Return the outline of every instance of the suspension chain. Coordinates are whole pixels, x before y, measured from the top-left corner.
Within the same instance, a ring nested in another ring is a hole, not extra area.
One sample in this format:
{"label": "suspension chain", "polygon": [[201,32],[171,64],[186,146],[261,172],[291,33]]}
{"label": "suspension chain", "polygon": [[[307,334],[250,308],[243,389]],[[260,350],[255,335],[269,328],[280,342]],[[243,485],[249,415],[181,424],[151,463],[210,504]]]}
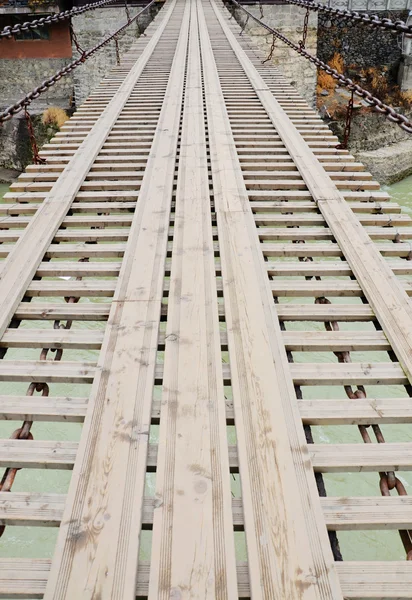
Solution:
{"label": "suspension chain", "polygon": [[120,65],[120,56],[119,45],[117,37],[116,37],[114,41],[115,41],[115,45],[116,59],[117,65]]}
{"label": "suspension chain", "polygon": [[74,16],[77,16],[85,12],[96,9],[115,2],[115,0],[102,0],[98,2],[87,4],[81,7],[65,11],[28,22],[26,22],[12,26],[7,26],[2,30],[0,32],[0,39],[5,38],[11,39],[16,34],[43,27],[69,19]]}
{"label": "suspension chain", "polygon": [[32,156],[34,164],[38,165],[46,163],[46,159],[39,156],[39,151],[36,139],[32,121],[31,117],[27,109],[27,105],[24,108],[24,113],[27,125],[28,132],[31,146],[32,150]]}
{"label": "suspension chain", "polygon": [[276,36],[274,35],[272,35],[272,41],[269,53],[267,57],[267,58],[262,61],[261,60],[262,64],[264,64],[272,59],[276,44]]}
{"label": "suspension chain", "polygon": [[73,43],[75,46],[77,51],[80,55],[80,57],[83,62],[86,60],[85,55],[86,53],[79,43],[77,36],[73,28],[73,24],[71,22],[69,27],[72,44]]}
{"label": "suspension chain", "polygon": [[343,137],[343,142],[335,147],[338,149],[347,149],[350,136],[351,126],[353,113],[354,99],[354,91],[352,90],[350,99],[349,99],[347,107],[345,127]]}
{"label": "suspension chain", "polygon": [[304,49],[305,48],[308,30],[308,25],[310,12],[308,7],[304,18],[303,32],[303,36],[302,39],[299,43],[299,46]]}

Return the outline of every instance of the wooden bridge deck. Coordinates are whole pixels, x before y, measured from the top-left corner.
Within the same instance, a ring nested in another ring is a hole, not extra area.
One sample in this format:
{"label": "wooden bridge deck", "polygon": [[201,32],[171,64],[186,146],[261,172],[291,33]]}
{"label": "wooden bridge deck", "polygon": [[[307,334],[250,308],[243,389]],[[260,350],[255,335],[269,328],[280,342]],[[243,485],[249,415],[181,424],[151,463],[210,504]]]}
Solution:
{"label": "wooden bridge deck", "polygon": [[[0,465],[7,468],[74,469],[67,495],[26,491],[0,492],[0,523],[7,526],[54,526],[60,529],[53,559],[0,558],[0,598],[127,600],[137,597],[163,600],[247,598],[273,600],[412,598],[412,562],[341,562],[333,555],[327,530],[398,529],[408,538],[412,522],[412,499],[405,495],[380,497],[379,484],[394,471],[412,470],[412,443],[391,441],[386,443],[312,443],[318,425],[371,425],[375,426],[412,422],[412,390],[411,221],[347,151],[336,149],[337,139],[273,66],[262,65],[219,0],[168,0],[154,22],[42,152],[48,164],[28,167],[0,205],[0,379],[17,391],[0,396],[0,418],[18,422],[36,421],[83,423],[80,441],[0,439]],[[376,496],[325,497],[320,474],[376,471]],[[244,532],[248,562],[238,562],[234,532]],[[141,531],[151,529],[150,562],[141,560]],[[25,396],[26,384],[48,384],[51,392]],[[148,494],[147,476],[155,471],[155,494]],[[84,351],[95,351],[96,362],[84,361]],[[232,473],[239,474],[240,490],[232,484]]]}

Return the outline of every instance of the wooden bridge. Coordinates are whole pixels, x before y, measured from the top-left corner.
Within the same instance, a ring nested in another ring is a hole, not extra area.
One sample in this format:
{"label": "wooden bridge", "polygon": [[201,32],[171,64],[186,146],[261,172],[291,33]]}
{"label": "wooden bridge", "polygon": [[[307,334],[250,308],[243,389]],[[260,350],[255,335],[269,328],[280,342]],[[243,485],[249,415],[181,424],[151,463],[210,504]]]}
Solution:
{"label": "wooden bridge", "polygon": [[[347,151],[336,149],[337,139],[273,66],[264,65],[219,0],[167,0],[154,22],[42,152],[48,163],[27,168],[0,205],[0,371],[1,387],[17,391],[0,395],[0,418],[20,423],[11,439],[0,439],[0,465],[6,469],[0,494],[0,521],[5,527],[27,526],[27,541],[35,525],[60,527],[53,558],[0,558],[0,598],[127,600],[137,597],[164,600],[252,598],[258,600],[412,599],[412,563],[408,561],[341,561],[336,531],[399,529],[409,559],[412,555],[412,502],[395,472],[412,469],[412,442],[385,441],[380,425],[412,422],[412,284],[412,222]],[[19,469],[74,469],[67,495],[18,489]],[[323,474],[376,471],[376,497],[356,497],[356,486],[343,497],[326,497]],[[83,422],[80,441],[46,441],[35,435],[37,422]],[[314,443],[317,425],[359,425],[359,443]],[[237,532],[244,532],[248,561],[239,561],[234,543]],[[151,530],[150,561],[143,560],[140,550],[142,530]],[[148,494],[147,474],[155,472],[155,496]],[[85,351],[95,351],[97,362],[84,362]],[[237,473],[241,491],[233,488],[232,473]]]}

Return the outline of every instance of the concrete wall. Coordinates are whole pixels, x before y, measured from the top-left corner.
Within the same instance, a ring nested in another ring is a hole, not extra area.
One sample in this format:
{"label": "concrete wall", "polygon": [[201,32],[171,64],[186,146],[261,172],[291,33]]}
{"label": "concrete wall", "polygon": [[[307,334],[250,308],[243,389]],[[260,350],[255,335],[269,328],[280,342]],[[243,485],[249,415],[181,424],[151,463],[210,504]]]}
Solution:
{"label": "concrete wall", "polygon": [[[276,65],[287,79],[307,101],[310,105],[314,104],[317,74],[316,69],[307,59],[303,58],[279,40],[277,40],[273,55],[272,64]],[[304,17],[306,10],[293,5],[274,5],[262,4],[264,16],[262,20],[270,26],[279,30],[293,42],[298,43],[302,38]],[[250,18],[245,32],[249,34],[253,44],[265,52],[269,53],[273,38],[269,34]],[[306,47],[309,52],[316,55],[317,51],[317,13],[311,11]],[[245,14],[240,8],[235,11],[235,19],[242,25],[245,21]],[[257,17],[261,18],[259,5],[252,5],[247,7],[249,11]]]}

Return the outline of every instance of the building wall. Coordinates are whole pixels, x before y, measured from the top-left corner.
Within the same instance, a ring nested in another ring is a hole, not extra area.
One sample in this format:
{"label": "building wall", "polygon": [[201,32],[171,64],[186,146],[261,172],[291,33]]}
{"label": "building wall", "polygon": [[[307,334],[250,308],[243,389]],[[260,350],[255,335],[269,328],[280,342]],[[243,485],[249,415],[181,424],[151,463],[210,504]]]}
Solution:
{"label": "building wall", "polygon": [[[279,40],[277,39],[271,63],[276,65],[286,78],[307,101],[310,105],[314,104],[317,74],[316,69],[307,59],[303,58]],[[277,29],[292,41],[298,43],[302,38],[304,17],[306,10],[293,5],[284,5],[262,4],[264,18],[261,18],[259,4],[247,6],[250,12],[270,26]],[[272,42],[272,35],[269,34],[250,18],[245,30],[254,44],[268,55]],[[311,12],[309,20],[308,34],[306,42],[306,49],[315,56],[317,52],[317,13]],[[246,14],[240,9],[235,9],[235,18],[241,24],[245,23]]]}
{"label": "building wall", "polygon": [[[21,59],[66,58],[70,58],[72,54],[69,25],[68,21],[53,24],[48,27],[49,39],[26,40],[6,39],[0,40],[0,54],[1,60],[8,59]],[[0,21],[0,26],[5,26],[1,23],[5,18]]]}

